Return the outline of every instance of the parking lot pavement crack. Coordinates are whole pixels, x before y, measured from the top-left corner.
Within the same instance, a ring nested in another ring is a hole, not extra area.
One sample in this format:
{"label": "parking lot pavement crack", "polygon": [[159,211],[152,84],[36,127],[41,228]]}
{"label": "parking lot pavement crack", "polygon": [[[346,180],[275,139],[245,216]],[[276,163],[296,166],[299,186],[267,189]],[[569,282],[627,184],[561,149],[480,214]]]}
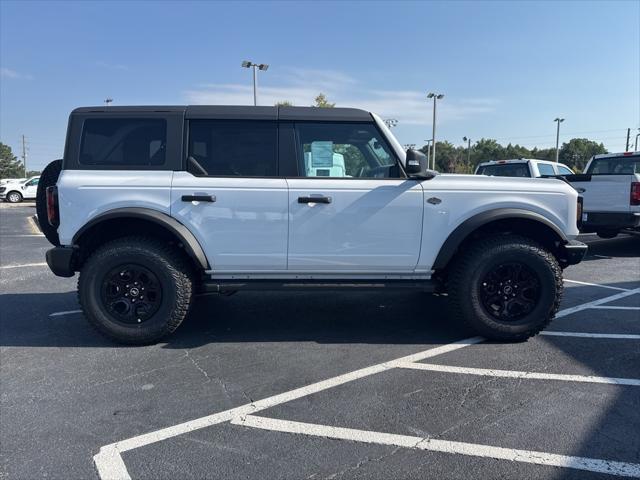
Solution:
{"label": "parking lot pavement crack", "polygon": [[[204,383],[208,383],[212,381],[212,379],[207,372],[207,371],[202,368],[194,357],[190,356],[190,351],[185,349],[185,357],[189,359],[196,369],[204,376],[206,380]],[[220,383],[228,397],[229,396],[227,390],[226,386],[222,380],[218,378],[215,379]]]}
{"label": "parking lot pavement crack", "polygon": [[[355,464],[348,467],[340,471],[325,477],[326,480],[334,480],[338,478],[343,477],[347,474],[355,471],[359,469],[363,466],[370,463],[379,462],[384,461],[396,454],[398,451],[407,449],[405,447],[396,446],[391,452],[385,454],[378,457],[372,457],[366,456]],[[425,439],[421,439],[420,441],[416,442],[416,446],[423,441]]]}

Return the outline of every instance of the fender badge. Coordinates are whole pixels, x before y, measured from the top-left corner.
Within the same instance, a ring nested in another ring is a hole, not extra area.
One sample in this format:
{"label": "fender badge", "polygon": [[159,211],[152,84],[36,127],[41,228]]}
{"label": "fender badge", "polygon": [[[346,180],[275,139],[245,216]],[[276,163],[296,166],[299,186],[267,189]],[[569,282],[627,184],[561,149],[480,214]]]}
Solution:
{"label": "fender badge", "polygon": [[441,204],[442,200],[436,197],[432,197],[428,199],[427,198],[427,202],[433,205]]}

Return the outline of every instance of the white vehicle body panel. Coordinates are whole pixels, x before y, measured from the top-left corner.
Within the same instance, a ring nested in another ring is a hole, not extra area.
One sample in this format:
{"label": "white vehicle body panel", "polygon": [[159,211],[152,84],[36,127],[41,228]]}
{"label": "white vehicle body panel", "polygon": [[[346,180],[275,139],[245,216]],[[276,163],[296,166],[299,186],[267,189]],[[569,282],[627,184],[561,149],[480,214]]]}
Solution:
{"label": "white vehicle body panel", "polygon": [[95,170],[63,170],[57,182],[60,214],[59,238],[62,245],[71,245],[73,237],[80,228],[97,216],[114,209],[129,207],[149,208],[170,215],[171,183],[173,171]]}
{"label": "white vehicle body panel", "polygon": [[[187,172],[175,172],[171,196],[171,215],[189,228],[204,250],[212,270],[218,273],[235,273],[284,271],[287,267],[288,196],[286,179],[280,178],[204,177],[196,177]],[[181,200],[182,195],[215,195],[216,202],[185,202]]]}
{"label": "white vehicle body panel", "polygon": [[640,212],[640,205],[630,205],[630,187],[632,182],[640,182],[640,174],[633,174],[629,175],[592,175],[591,180],[587,182],[575,181],[571,182],[574,187],[579,188],[584,200],[584,212],[613,212],[617,213],[636,212]]}
{"label": "white vehicle body panel", "polygon": [[[371,272],[382,273],[413,272],[418,262],[422,231],[423,195],[421,184],[415,180],[399,179],[299,179],[287,179],[289,186],[289,207],[290,211],[288,268],[289,272],[315,272],[320,273],[341,272],[364,273]],[[316,195],[331,197],[331,203],[298,203],[298,198]]]}

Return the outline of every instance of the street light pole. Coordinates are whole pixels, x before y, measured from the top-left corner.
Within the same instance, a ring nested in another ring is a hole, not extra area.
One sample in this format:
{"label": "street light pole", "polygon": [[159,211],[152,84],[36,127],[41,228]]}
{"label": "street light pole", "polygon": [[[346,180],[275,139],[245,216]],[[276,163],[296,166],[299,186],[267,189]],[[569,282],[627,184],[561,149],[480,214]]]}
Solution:
{"label": "street light pole", "polygon": [[566,119],[557,117],[553,120],[558,123],[557,124],[556,146],[556,150],[555,161],[557,164],[559,161],[559,135],[560,123],[561,123]]}
{"label": "street light pole", "polygon": [[467,141],[468,142],[467,155],[467,165],[470,165],[470,145],[471,139],[465,136],[463,137],[463,141]]}
{"label": "street light pole", "polygon": [[436,149],[436,120],[437,100],[443,99],[444,94],[429,93],[426,98],[433,98],[433,116],[432,139],[432,167],[435,171]]}
{"label": "street light pole", "polygon": [[265,71],[269,68],[269,64],[257,64],[250,61],[243,61],[241,65],[244,68],[253,68],[253,94],[254,106],[257,106],[257,70]]}
{"label": "street light pole", "polygon": [[430,152],[432,139],[428,139],[424,141],[427,142],[427,165],[429,168],[430,164]]}

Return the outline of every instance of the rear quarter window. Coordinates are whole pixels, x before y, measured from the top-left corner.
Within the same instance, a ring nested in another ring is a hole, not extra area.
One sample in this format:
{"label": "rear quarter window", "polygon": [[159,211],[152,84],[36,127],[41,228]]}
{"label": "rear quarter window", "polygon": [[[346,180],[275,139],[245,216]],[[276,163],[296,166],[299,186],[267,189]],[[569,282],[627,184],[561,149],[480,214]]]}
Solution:
{"label": "rear quarter window", "polygon": [[81,138],[79,161],[79,165],[96,166],[124,167],[143,166],[160,166],[165,164],[166,158],[167,126],[166,120],[154,118],[89,118],[84,121]]}

